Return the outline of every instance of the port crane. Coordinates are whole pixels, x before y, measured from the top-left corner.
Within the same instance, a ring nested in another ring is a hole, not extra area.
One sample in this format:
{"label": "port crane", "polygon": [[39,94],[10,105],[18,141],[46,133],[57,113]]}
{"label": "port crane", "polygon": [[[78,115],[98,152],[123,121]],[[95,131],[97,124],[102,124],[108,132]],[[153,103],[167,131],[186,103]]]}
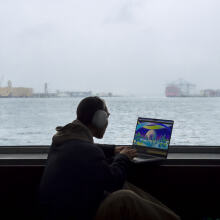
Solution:
{"label": "port crane", "polygon": [[182,79],[180,79],[178,80],[173,82],[168,85],[167,84],[166,90],[167,96],[173,96],[182,97],[186,96],[187,97],[191,96],[195,94],[196,85],[188,82]]}

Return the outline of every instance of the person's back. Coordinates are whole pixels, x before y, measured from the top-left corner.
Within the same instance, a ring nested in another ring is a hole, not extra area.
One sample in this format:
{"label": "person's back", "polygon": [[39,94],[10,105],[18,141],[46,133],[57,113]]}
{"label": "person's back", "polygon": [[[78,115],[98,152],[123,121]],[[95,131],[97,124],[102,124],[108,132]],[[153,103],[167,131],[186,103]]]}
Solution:
{"label": "person's back", "polygon": [[100,149],[85,142],[77,140],[71,140],[62,145],[53,145],[51,148],[49,161],[42,180],[41,187],[42,198],[48,207],[50,212],[49,215],[58,219],[65,216],[72,216],[84,219],[89,216],[93,215],[93,211],[98,207],[96,207],[103,198],[103,184],[101,181],[102,174],[98,168],[97,160],[102,160],[104,156]]}

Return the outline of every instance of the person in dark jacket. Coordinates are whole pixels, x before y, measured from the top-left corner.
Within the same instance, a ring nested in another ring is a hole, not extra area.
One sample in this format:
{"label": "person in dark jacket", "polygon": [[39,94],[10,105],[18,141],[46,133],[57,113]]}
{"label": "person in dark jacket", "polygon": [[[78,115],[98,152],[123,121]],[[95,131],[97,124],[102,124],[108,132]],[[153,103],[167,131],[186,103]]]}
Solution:
{"label": "person in dark jacket", "polygon": [[87,97],[80,102],[77,109],[77,119],[63,127],[56,127],[57,132],[53,137],[48,156],[48,162],[43,175],[40,186],[40,202],[44,212],[43,214],[46,219],[70,219],[74,220],[93,219],[97,209],[101,202],[109,192],[113,192],[122,188],[125,182],[127,170],[131,159],[135,156],[136,151],[128,147],[119,147],[111,145],[94,144],[93,137],[102,138],[108,125],[108,119],[109,113],[106,105],[104,101],[98,97]]}

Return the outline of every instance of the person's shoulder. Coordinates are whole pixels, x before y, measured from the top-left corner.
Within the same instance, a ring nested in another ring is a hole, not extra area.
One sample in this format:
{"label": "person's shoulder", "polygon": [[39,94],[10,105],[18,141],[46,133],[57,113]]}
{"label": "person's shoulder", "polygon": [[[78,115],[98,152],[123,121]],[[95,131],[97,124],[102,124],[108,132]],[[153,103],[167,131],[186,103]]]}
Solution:
{"label": "person's shoulder", "polygon": [[94,143],[90,146],[92,146],[91,149],[91,151],[95,154],[99,155],[103,157],[105,157],[104,154],[103,150],[96,144]]}
{"label": "person's shoulder", "polygon": [[95,154],[103,156],[104,155],[102,150],[97,146],[98,145],[90,142],[79,140],[73,139],[75,140],[71,140],[67,142],[63,145],[65,149],[65,146],[69,146],[71,149],[75,149],[74,148],[78,150],[86,152],[86,153],[92,155],[90,154]]}
{"label": "person's shoulder", "polygon": [[68,146],[72,146],[70,147],[75,146],[83,146],[87,147],[92,145],[92,143],[90,143],[90,142],[78,139],[72,139],[67,141],[66,140],[63,144],[62,142],[62,146],[67,147]]}

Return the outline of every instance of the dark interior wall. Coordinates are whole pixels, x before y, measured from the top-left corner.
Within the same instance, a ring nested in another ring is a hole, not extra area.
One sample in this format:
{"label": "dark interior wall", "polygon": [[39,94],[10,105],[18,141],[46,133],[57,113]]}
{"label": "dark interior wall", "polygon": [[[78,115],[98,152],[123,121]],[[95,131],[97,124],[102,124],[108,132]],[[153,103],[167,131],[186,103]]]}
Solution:
{"label": "dark interior wall", "polygon": [[1,215],[5,215],[3,219],[14,219],[15,216],[17,220],[18,219],[38,219],[39,215],[38,202],[38,189],[40,181],[44,168],[44,166],[15,166],[17,165],[9,166],[4,166],[0,166],[0,211]]}
{"label": "dark interior wall", "polygon": [[[182,219],[202,219],[203,216],[220,216],[220,166],[194,166],[165,165],[161,166],[157,165],[146,165],[134,165],[131,169],[128,178],[129,181],[147,191],[160,200],[182,217]],[[7,216],[3,219],[11,219],[12,215],[16,214],[17,219],[39,219],[39,210],[37,206],[37,194],[41,176],[43,172],[44,166],[32,166],[30,165],[10,166],[5,165],[0,167],[0,212]]]}
{"label": "dark interior wall", "polygon": [[129,176],[129,180],[154,196],[164,203],[166,205],[172,209],[184,219],[203,219],[203,216],[216,218],[220,216],[220,166],[186,165],[188,166],[180,165],[165,165],[161,166],[151,165],[153,166],[140,165],[132,168]]}

